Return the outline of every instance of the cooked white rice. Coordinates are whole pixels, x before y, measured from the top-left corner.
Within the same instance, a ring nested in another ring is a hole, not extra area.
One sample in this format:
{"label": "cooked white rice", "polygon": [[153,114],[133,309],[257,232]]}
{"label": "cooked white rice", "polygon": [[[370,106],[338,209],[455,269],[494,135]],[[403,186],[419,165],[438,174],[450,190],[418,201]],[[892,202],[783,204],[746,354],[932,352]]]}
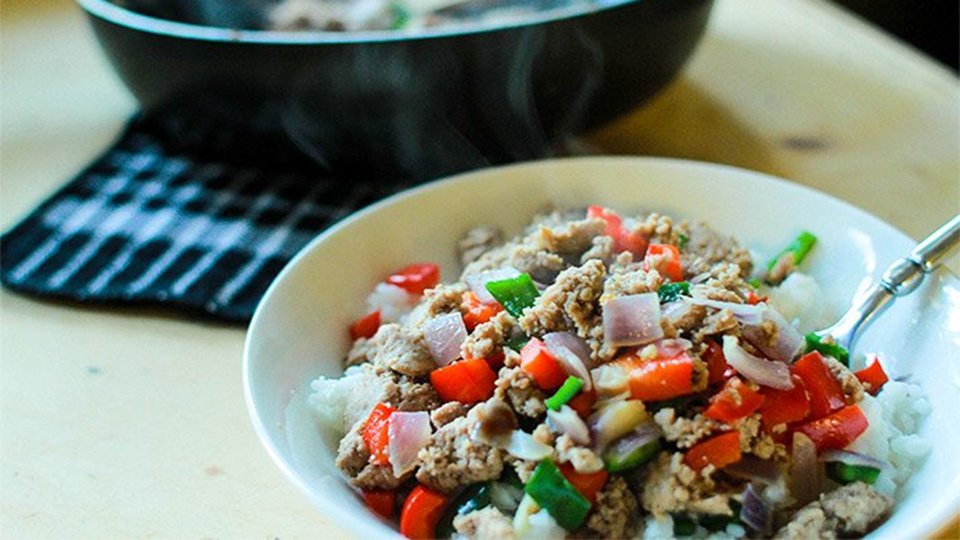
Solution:
{"label": "cooked white rice", "polygon": [[[656,519],[649,515],[644,518],[640,533],[636,538],[639,540],[661,540],[674,538],[673,529],[673,520],[671,516],[667,515],[660,519]],[[746,531],[743,526],[736,524],[730,524],[722,531],[712,532],[703,527],[698,525],[692,535],[686,538],[704,539],[713,540],[732,540],[746,537]]]}
{"label": "cooked white rice", "polygon": [[832,323],[835,319],[827,303],[823,301],[824,295],[818,283],[809,275],[799,272],[793,272],[777,287],[773,287],[766,291],[769,297],[769,302],[783,317],[797,328],[802,334],[823,328]]}
{"label": "cooked white rice", "polygon": [[921,423],[930,410],[930,405],[919,386],[892,380],[885,384],[881,392],[875,397],[867,395],[859,405],[869,423],[868,429],[850,445],[847,449],[873,457],[889,464],[881,473],[875,485],[878,491],[899,498],[903,486],[931,450],[931,444],[916,434]]}
{"label": "cooked white rice", "polygon": [[339,436],[345,433],[347,428],[344,424],[344,411],[347,401],[347,397],[354,390],[360,370],[359,366],[352,366],[346,369],[342,377],[330,378],[321,376],[310,383],[311,392],[307,399],[309,406],[313,409],[319,427]]}

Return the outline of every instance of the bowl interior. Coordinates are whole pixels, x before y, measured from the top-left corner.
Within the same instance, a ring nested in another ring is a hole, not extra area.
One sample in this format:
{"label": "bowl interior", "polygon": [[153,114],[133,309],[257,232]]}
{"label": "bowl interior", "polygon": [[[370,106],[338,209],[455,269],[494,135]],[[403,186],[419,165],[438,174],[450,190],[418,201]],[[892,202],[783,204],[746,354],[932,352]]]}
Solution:
{"label": "bowl interior", "polygon": [[[717,165],[648,158],[585,158],[532,163],[470,173],[427,185],[383,201],[339,223],[309,245],[284,270],[262,300],[248,332],[244,364],[245,385],[251,417],[269,453],[290,478],[305,491],[323,512],[347,522],[360,538],[397,534],[366,512],[333,466],[338,435],[318,430],[305,403],[309,381],[319,375],[338,375],[348,344],[345,327],[364,310],[364,298],[384,274],[414,261],[439,262],[445,280],[455,279],[459,272],[454,246],[461,233],[481,223],[501,226],[508,235],[518,232],[536,211],[547,205],[562,207],[603,204],[626,212],[656,210],[681,218],[703,219],[722,232],[732,235],[764,257],[771,255],[802,229],[810,230],[821,240],[804,267],[819,281],[832,311],[838,313],[896,258],[908,252],[914,242],[895,229],[864,212],[821,193],[760,174]],[[933,408],[920,434],[936,444],[930,456],[908,485],[907,495],[891,519],[873,534],[886,539],[931,535],[951,517],[960,503],[960,431],[950,415],[960,408],[960,287],[955,276],[939,270],[911,297],[901,299],[863,335],[858,348],[882,353],[892,361],[892,376],[908,376],[924,388]]]}

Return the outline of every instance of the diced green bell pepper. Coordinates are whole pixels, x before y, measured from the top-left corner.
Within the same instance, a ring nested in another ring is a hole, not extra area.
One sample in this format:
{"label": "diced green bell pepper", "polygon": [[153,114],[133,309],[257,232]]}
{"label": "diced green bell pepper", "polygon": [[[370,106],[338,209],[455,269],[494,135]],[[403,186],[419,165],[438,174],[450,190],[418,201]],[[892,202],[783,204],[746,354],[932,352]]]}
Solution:
{"label": "diced green bell pepper", "polygon": [[741,508],[740,503],[735,500],[730,500],[729,505],[733,515],[709,514],[704,514],[699,517],[698,523],[708,530],[714,532],[723,530],[729,525],[735,523],[739,523],[739,516]]}
{"label": "diced green bell pepper", "polygon": [[812,332],[805,335],[805,352],[817,351],[825,355],[833,357],[845,366],[849,367],[849,352],[844,348],[837,344],[823,342],[819,336]]}
{"label": "diced green bell pepper", "polygon": [[388,6],[389,13],[392,18],[390,25],[390,29],[395,30],[403,29],[408,25],[410,18],[410,13],[402,3],[398,2],[391,2]]}
{"label": "diced green bell pepper", "polygon": [[616,442],[606,449],[603,455],[603,460],[607,471],[613,473],[620,472],[638,467],[648,462],[655,457],[661,448],[660,440],[656,439],[646,444],[628,451],[624,451]]}
{"label": "diced green bell pepper", "polygon": [[816,237],[811,233],[803,230],[792,243],[768,262],[767,267],[768,271],[772,270],[783,257],[792,253],[794,266],[799,265],[812,248],[816,242]]}
{"label": "diced green bell pepper", "polygon": [[837,482],[843,484],[848,484],[853,482],[860,481],[869,484],[874,484],[882,470],[865,465],[854,465],[841,462],[827,462],[825,468],[828,477]]}
{"label": "diced green bell pepper", "polygon": [[667,283],[659,287],[657,293],[661,303],[667,303],[677,300],[680,295],[690,295],[690,284],[686,281],[680,281],[682,282]]}
{"label": "diced green bell pepper", "polygon": [[675,536],[690,536],[695,532],[697,525],[693,518],[685,514],[673,514],[673,532]]}
{"label": "diced green bell pepper", "polygon": [[539,292],[529,274],[524,273],[512,278],[487,282],[486,289],[513,317],[520,317],[524,309],[533,306]]}
{"label": "diced green bell pepper", "polygon": [[546,460],[539,463],[525,486],[525,492],[532,497],[539,506],[547,511],[560,526],[569,531],[574,531],[580,528],[591,508],[590,502],[574,488],[572,484],[566,479],[553,462]]}
{"label": "diced green bell pepper", "polygon": [[689,237],[686,235],[680,232],[677,246],[681,250],[685,248],[689,241]]}
{"label": "diced green bell pepper", "polygon": [[491,504],[491,483],[486,483],[472,484],[466,488],[454,499],[438,522],[435,530],[438,538],[449,538],[455,531],[453,524],[454,519],[460,515],[465,515],[473,511],[481,509]]}
{"label": "diced green bell pepper", "polygon": [[583,380],[575,376],[569,376],[560,388],[550,397],[545,400],[546,408],[557,411],[565,404],[575,397],[584,386]]}
{"label": "diced green bell pepper", "polygon": [[528,336],[522,334],[506,341],[505,345],[514,351],[519,352],[530,339]]}

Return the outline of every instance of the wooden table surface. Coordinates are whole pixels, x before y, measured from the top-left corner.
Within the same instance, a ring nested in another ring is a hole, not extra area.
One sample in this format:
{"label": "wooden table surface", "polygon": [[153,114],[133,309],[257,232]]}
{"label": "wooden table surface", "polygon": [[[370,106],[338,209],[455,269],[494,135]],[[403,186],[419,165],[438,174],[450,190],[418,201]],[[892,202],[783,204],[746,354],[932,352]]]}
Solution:
{"label": "wooden table surface", "polygon": [[[138,310],[107,310],[41,301],[1,291],[0,308],[0,536],[7,538],[270,538],[350,536],[320,514],[283,477],[262,448],[248,422],[239,376],[244,330]],[[718,0],[708,32],[686,71],[653,102],[590,137],[588,143],[608,152],[675,156],[726,163],[772,173],[822,190],[863,208],[918,238],[960,210],[960,83],[950,72],[858,19],[820,0]],[[135,105],[106,64],[78,10],[69,0],[4,0],[0,8],[0,77],[2,81],[2,136],[0,142],[0,227],[7,228],[110,143]],[[960,538],[956,524],[942,536]]]}

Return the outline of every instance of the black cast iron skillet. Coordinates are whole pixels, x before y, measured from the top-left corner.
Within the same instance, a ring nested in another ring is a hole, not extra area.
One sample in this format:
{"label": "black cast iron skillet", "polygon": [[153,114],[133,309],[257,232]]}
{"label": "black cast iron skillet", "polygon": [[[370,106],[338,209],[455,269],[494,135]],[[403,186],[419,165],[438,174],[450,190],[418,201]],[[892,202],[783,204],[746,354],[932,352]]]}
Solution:
{"label": "black cast iron skillet", "polygon": [[342,177],[376,174],[389,178],[425,179],[480,166],[543,157],[560,141],[609,121],[650,98],[678,72],[705,28],[712,0],[633,0],[585,12],[564,11],[541,14],[503,27],[486,24],[452,28],[439,27],[418,33],[380,32],[279,32],[219,28],[175,21],[177,0],[151,0],[151,15],[131,11],[103,0],[80,0],[108,57],[145,111],[188,107],[194,120],[212,123],[222,130],[247,131],[290,140],[321,165]]}

